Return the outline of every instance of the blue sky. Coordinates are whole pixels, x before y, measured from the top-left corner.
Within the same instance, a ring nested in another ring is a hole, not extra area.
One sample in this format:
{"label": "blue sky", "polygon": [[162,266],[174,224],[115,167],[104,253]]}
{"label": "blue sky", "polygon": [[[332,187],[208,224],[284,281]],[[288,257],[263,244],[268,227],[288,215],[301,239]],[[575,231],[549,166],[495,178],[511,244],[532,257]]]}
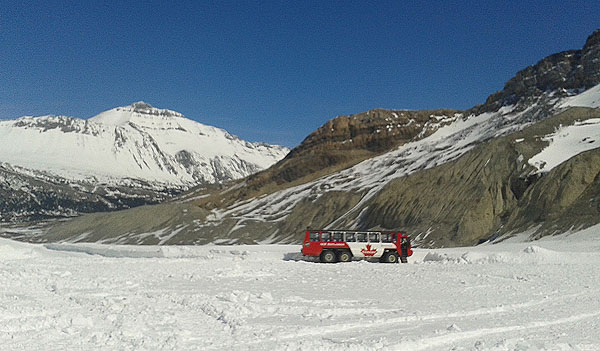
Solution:
{"label": "blue sky", "polygon": [[588,35],[599,27],[600,2],[596,1],[330,1],[72,1],[50,1],[28,2],[0,0],[0,119],[14,118],[24,115],[59,114],[87,118],[108,109],[142,100],[160,108],[176,110],[199,122],[223,128],[245,139],[294,146],[326,121],[338,115],[357,113],[373,108],[403,109],[468,108],[483,102],[519,70],[552,53],[582,47]]}

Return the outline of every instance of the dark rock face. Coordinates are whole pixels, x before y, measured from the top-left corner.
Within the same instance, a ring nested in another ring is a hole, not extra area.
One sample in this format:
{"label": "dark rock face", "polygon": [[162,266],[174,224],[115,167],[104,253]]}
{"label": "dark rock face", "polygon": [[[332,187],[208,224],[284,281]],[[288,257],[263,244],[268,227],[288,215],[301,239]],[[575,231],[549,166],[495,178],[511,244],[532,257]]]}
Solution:
{"label": "dark rock face", "polygon": [[420,135],[425,136],[436,130],[440,126],[448,123],[437,124],[435,130],[432,125],[445,119],[448,121],[461,111],[447,109],[437,110],[409,111],[396,111],[380,109],[376,109],[366,112],[348,116],[339,116],[329,121],[307,137],[298,147],[291,151],[288,157],[293,157],[315,149],[327,147],[341,150],[364,149],[373,152],[387,151],[392,147],[415,139]]}
{"label": "dark rock face", "polygon": [[494,112],[504,106],[517,104],[523,110],[537,101],[540,96],[547,92],[554,91],[558,94],[564,96],[588,89],[600,83],[600,30],[596,30],[587,40],[582,50],[570,50],[551,55],[543,59],[536,64],[528,67],[518,73],[506,83],[504,89],[489,96],[485,104],[475,107],[468,112],[476,114],[487,112]]}
{"label": "dark rock face", "polygon": [[98,128],[91,127],[87,121],[65,116],[45,116],[43,117],[23,117],[19,119],[14,123],[14,127],[19,128],[26,128],[24,129],[32,128],[37,129],[41,132],[48,132],[46,131],[57,129],[65,133],[76,133],[92,135],[98,135],[99,131]]}
{"label": "dark rock face", "polygon": [[586,87],[592,86],[600,82],[600,29],[594,32],[587,40],[581,54],[582,63],[583,81]]}

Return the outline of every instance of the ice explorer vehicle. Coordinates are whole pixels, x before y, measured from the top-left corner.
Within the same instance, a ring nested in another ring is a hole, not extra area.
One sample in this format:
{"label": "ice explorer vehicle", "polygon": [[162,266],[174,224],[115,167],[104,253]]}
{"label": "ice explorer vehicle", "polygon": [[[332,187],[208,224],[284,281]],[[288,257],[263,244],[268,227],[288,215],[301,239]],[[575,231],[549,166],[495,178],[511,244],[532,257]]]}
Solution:
{"label": "ice explorer vehicle", "polygon": [[409,235],[399,232],[358,231],[342,230],[306,230],[305,237],[301,251],[303,255],[308,256],[319,257],[320,261],[325,263],[348,262],[354,258],[371,259],[378,259],[379,262],[392,263],[401,262],[406,263],[408,258],[413,253]]}

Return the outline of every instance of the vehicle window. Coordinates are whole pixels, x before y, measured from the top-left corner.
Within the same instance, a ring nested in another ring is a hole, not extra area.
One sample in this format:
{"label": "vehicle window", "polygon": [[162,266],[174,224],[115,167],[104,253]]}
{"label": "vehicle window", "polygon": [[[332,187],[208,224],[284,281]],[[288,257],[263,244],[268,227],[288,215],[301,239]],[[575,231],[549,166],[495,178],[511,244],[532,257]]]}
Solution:
{"label": "vehicle window", "polygon": [[342,242],[343,240],[343,232],[336,232],[334,233],[333,234],[333,241],[338,242]]}
{"label": "vehicle window", "polygon": [[375,233],[370,233],[369,236],[369,242],[375,243],[377,242],[378,244],[379,240],[379,234]]}
{"label": "vehicle window", "polygon": [[381,241],[384,243],[390,243],[392,242],[392,238],[390,233],[382,233],[381,236]]}
{"label": "vehicle window", "polygon": [[317,232],[312,232],[314,233],[310,233],[310,237],[309,238],[310,242],[318,242],[320,241],[319,237],[319,233]]}
{"label": "vehicle window", "polygon": [[395,243],[397,242],[397,234],[393,233],[395,234],[392,234],[392,242]]}
{"label": "vehicle window", "polygon": [[356,236],[358,242],[367,242],[367,234],[365,233],[357,233]]}
{"label": "vehicle window", "polygon": [[346,240],[344,241],[350,242],[354,242],[356,241],[355,234],[356,233],[347,233],[345,234],[346,236]]}
{"label": "vehicle window", "polygon": [[321,241],[324,242],[330,242],[331,240],[331,234],[327,232],[325,233],[321,233]]}

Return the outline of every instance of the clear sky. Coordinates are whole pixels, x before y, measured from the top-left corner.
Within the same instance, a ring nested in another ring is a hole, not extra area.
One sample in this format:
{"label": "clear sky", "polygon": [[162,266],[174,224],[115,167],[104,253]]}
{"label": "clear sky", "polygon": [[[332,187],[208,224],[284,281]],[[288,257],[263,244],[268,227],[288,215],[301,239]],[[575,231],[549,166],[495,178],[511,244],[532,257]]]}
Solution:
{"label": "clear sky", "polygon": [[316,128],[337,115],[357,113],[374,108],[402,109],[465,108],[481,103],[518,71],[552,53],[582,47],[588,35],[600,26],[600,1],[323,1],[126,1],[0,1],[0,119],[30,115],[60,114],[83,118],[91,117],[105,110],[143,100],[157,107],[175,110],[199,122],[223,128],[244,139],[295,146]]}

